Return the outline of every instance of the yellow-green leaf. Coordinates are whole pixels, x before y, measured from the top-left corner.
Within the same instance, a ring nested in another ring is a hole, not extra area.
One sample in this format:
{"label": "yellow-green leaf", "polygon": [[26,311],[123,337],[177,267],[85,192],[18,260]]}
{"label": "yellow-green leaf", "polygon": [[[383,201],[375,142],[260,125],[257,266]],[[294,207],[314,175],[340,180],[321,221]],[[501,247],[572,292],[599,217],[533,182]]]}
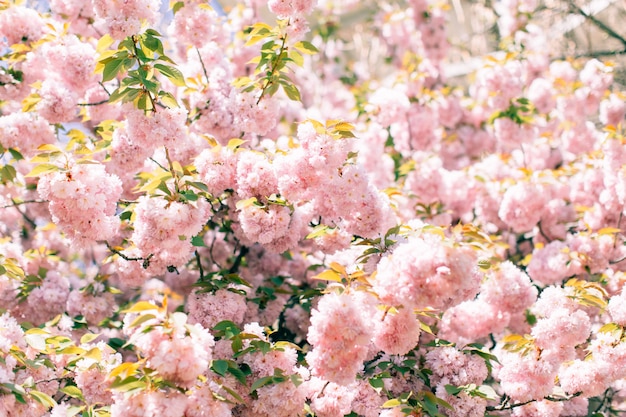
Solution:
{"label": "yellow-green leaf", "polygon": [[121,364],[112,370],[109,374],[109,378],[113,378],[117,376],[123,375],[125,377],[134,374],[140,366],[140,363],[136,362],[126,362]]}
{"label": "yellow-green leaf", "polygon": [[152,310],[159,310],[158,306],[147,301],[139,301],[129,308],[121,311],[123,312],[121,313],[132,313],[145,311]]}
{"label": "yellow-green leaf", "polygon": [[96,50],[97,54],[101,54],[106,50],[114,43],[114,39],[107,33],[100,38],[97,43]]}
{"label": "yellow-green leaf", "polygon": [[161,103],[169,108],[175,108],[179,107],[179,105],[173,95],[167,92],[160,92],[159,94]]}
{"label": "yellow-green leaf", "polygon": [[52,172],[59,171],[62,169],[56,165],[51,164],[47,164],[43,163],[45,164],[40,164],[38,165],[29,172],[25,177],[35,177],[43,175]]}
{"label": "yellow-green leaf", "polygon": [[57,404],[52,397],[51,398],[48,394],[35,390],[30,390],[29,395],[34,399],[41,404],[48,408],[51,408],[56,406]]}
{"label": "yellow-green leaf", "polygon": [[324,236],[330,233],[331,229],[329,226],[322,224],[315,226],[311,232],[307,235],[305,239],[313,239],[319,237]]}
{"label": "yellow-green leaf", "polygon": [[318,53],[319,51],[314,45],[309,42],[305,41],[299,41],[301,42],[297,42],[294,46],[298,51],[305,54],[312,55]]}
{"label": "yellow-green leaf", "polygon": [[252,205],[257,202],[257,201],[256,197],[252,197],[244,200],[239,200],[236,204],[236,208],[237,210],[241,210]]}
{"label": "yellow-green leaf", "polygon": [[343,276],[347,276],[347,273],[345,267],[340,264],[336,262],[331,262],[329,266],[331,267],[331,269],[339,273]]}
{"label": "yellow-green leaf", "polygon": [[158,71],[172,81],[174,85],[182,87],[186,86],[186,81],[185,83],[184,77],[181,71],[174,67],[161,64],[155,64],[154,67]]}
{"label": "yellow-green leaf", "polygon": [[341,282],[341,275],[337,272],[331,269],[327,270],[326,270],[319,274],[312,277],[313,279],[324,280],[332,281],[337,282]]}
{"label": "yellow-green leaf", "polygon": [[237,139],[239,138],[234,138],[228,141],[227,148],[234,151],[237,147],[241,146],[243,143],[247,142],[247,140]]}
{"label": "yellow-green leaf", "polygon": [[401,401],[398,399],[391,399],[382,404],[381,408],[393,408],[402,405]]}
{"label": "yellow-green leaf", "polygon": [[621,231],[621,229],[612,227],[606,227],[601,229],[596,232],[600,235],[613,234],[620,233]]}
{"label": "yellow-green leaf", "polygon": [[82,344],[86,344],[90,343],[94,340],[98,338],[100,335],[101,334],[97,334],[87,333],[81,337],[80,342]]}

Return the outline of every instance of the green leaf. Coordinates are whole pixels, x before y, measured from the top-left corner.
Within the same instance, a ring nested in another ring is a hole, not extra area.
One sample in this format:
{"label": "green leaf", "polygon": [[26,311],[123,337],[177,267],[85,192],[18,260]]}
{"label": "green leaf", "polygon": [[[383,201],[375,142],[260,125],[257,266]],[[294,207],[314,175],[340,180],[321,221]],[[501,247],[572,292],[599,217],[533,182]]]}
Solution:
{"label": "green leaf", "polygon": [[146,36],[143,40],[143,45],[150,51],[159,53],[161,56],[163,53],[163,46],[161,41],[157,38],[153,36],[152,36],[146,32]]}
{"label": "green leaf", "polygon": [[43,175],[52,172],[59,171],[62,169],[58,166],[53,164],[39,164],[24,177],[35,177]]}
{"label": "green leaf", "polygon": [[480,385],[476,390],[476,391],[480,397],[490,400],[495,400],[499,398],[499,397],[495,391],[491,386],[485,385]]}
{"label": "green leaf", "polygon": [[179,107],[178,103],[173,95],[169,93],[164,91],[160,91],[159,94],[160,99],[163,105],[164,105],[169,108],[175,108]]}
{"label": "green leaf", "polygon": [[238,334],[242,332],[234,322],[227,320],[225,320],[218,323],[212,329],[216,337],[223,337],[229,339]]}
{"label": "green leaf", "polygon": [[225,376],[226,373],[229,367],[229,364],[227,360],[214,360],[211,367],[212,370],[219,375],[224,376]]}
{"label": "green leaf", "polygon": [[266,376],[268,377],[263,377],[256,380],[252,385],[250,389],[250,393],[255,391],[259,388],[272,383],[274,378],[273,376]]}
{"label": "green leaf", "polygon": [[243,209],[252,205],[257,202],[257,198],[256,197],[252,197],[244,200],[239,200],[235,205],[236,209],[239,211]]}
{"label": "green leaf", "polygon": [[455,385],[446,384],[445,387],[446,392],[451,395],[456,395],[463,391],[463,388],[454,386]]}
{"label": "green leaf", "polygon": [[57,405],[57,404],[52,397],[51,398],[48,394],[35,390],[30,390],[29,395],[34,399],[41,404],[48,408],[51,408]]}
{"label": "green leaf", "polygon": [[115,78],[124,67],[124,58],[114,58],[104,64],[103,75],[102,83],[103,82],[109,81]]}
{"label": "green leaf", "polygon": [[184,7],[184,2],[182,1],[177,1],[172,7],[172,11],[174,15],[183,7]]}
{"label": "green leaf", "polygon": [[289,57],[297,66],[302,67],[304,63],[304,61],[303,57],[300,53],[295,50],[291,50],[290,52],[289,50]]}
{"label": "green leaf", "polygon": [[301,98],[300,93],[296,87],[296,86],[292,84],[282,83],[283,88],[285,92],[289,99],[293,101],[301,101]]}
{"label": "green leaf", "polygon": [[81,390],[76,386],[73,386],[69,385],[59,389],[59,391],[73,398],[76,398],[84,401],[84,398]]}
{"label": "green leaf", "polygon": [[137,108],[139,109],[149,111],[147,110],[152,110],[153,108],[151,101],[149,98],[148,94],[144,93],[141,93],[137,101]]}
{"label": "green leaf", "polygon": [[391,399],[382,404],[381,408],[393,408],[401,405],[403,403],[398,399]]}
{"label": "green leaf", "polygon": [[380,389],[384,388],[384,380],[381,378],[370,378],[369,381],[370,385],[374,388],[376,389]]}
{"label": "green leaf", "polygon": [[130,220],[131,217],[133,213],[129,211],[125,211],[120,214],[120,219],[123,220]]}
{"label": "green leaf", "polygon": [[229,366],[228,370],[230,374],[234,376],[237,380],[243,384],[246,384],[246,373],[237,367]]}
{"label": "green leaf", "polygon": [[301,41],[297,43],[293,46],[300,52],[306,54],[312,55],[318,53],[319,51],[314,45],[309,42],[305,41]]}
{"label": "green leaf", "polygon": [[144,381],[140,380],[133,376],[131,376],[122,380],[118,378],[111,384],[111,388],[121,392],[127,392],[140,389],[144,389],[148,384]]}
{"label": "green leaf", "polygon": [[0,171],[0,176],[4,182],[12,182],[16,177],[17,173],[15,169],[12,165],[4,165]]}
{"label": "green leaf", "polygon": [[[25,340],[28,345],[36,350],[41,351],[45,351],[47,345],[46,340],[50,335],[45,332],[33,332],[34,329],[30,329],[32,330],[27,331],[24,337]],[[36,329],[39,330],[41,329]]]}
{"label": "green leaf", "polygon": [[155,318],[157,317],[153,314],[143,314],[134,319],[128,326],[128,328],[131,328],[139,326],[145,322]]}
{"label": "green leaf", "polygon": [[9,152],[13,157],[16,161],[23,160],[24,158],[20,152],[12,148],[9,148],[8,150]]}
{"label": "green leaf", "polygon": [[204,247],[206,246],[204,242],[203,237],[198,235],[191,238],[191,242],[192,246],[197,247]]}
{"label": "green leaf", "polygon": [[183,87],[187,85],[186,84],[182,72],[176,68],[171,66],[167,66],[162,64],[155,64],[154,67],[156,69],[165,76],[171,80],[174,85]]}

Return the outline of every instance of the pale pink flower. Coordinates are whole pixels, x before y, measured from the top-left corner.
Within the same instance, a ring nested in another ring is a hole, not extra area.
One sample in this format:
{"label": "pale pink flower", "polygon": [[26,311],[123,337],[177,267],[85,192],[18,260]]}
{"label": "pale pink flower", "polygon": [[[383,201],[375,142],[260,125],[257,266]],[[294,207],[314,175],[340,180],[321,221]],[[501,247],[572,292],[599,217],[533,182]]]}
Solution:
{"label": "pale pink flower", "polygon": [[558,417],[562,415],[561,413],[564,407],[563,403],[559,402],[545,400],[541,400],[516,408],[511,415],[513,417]]}
{"label": "pale pink flower", "polygon": [[34,112],[27,113],[17,112],[0,117],[0,142],[4,148],[16,148],[27,157],[33,156],[40,145],[47,144],[53,144],[56,140],[53,127],[44,118],[40,117]]}
{"label": "pale pink flower", "polygon": [[612,381],[613,365],[607,362],[594,360],[586,361],[577,360],[562,367],[558,374],[560,385],[566,393],[572,394],[582,392],[585,397],[591,397],[601,395],[606,389]]}
{"label": "pale pink flower", "polygon": [[411,309],[403,308],[397,312],[379,311],[375,319],[375,327],[373,341],[377,349],[389,354],[405,355],[416,346],[420,335],[420,324],[415,315]]}
{"label": "pale pink flower", "polygon": [[534,249],[531,260],[527,268],[527,272],[534,282],[544,285],[548,285],[557,283],[563,280],[567,277],[573,275],[571,270],[569,248],[564,242],[556,240],[539,249]]}
{"label": "pale pink flower", "polygon": [[116,214],[117,202],[122,192],[121,182],[117,176],[107,174],[103,164],[73,164],[68,171],[58,171],[43,175],[39,181],[37,189],[40,197],[50,201],[49,208],[53,220],[69,238],[80,245],[111,238],[117,234],[120,221]]}
{"label": "pale pink flower", "polygon": [[172,390],[167,392],[161,391],[149,391],[145,390],[129,395],[122,393],[114,393],[114,402],[110,407],[111,417],[180,417],[184,415],[186,409],[187,401],[186,395],[180,392]]}
{"label": "pale pink flower", "polygon": [[454,347],[440,347],[429,351],[426,355],[426,366],[433,372],[432,379],[433,384],[442,385],[451,384],[457,386],[472,384],[480,385],[488,377],[488,370],[484,360],[477,355],[468,354],[460,351]]}
{"label": "pale pink flower", "polygon": [[114,0],[94,0],[93,3],[96,16],[100,19],[95,24],[103,25],[105,30],[115,39],[120,39],[138,33],[141,27],[141,21],[145,20],[151,25],[155,25],[159,17],[159,13],[160,3],[156,0],[128,0],[121,2]]}
{"label": "pale pink flower", "polygon": [[40,39],[44,34],[46,25],[44,20],[38,12],[34,8],[19,6],[12,6],[0,13],[0,39],[5,36],[9,47],[10,45],[26,42],[31,43]]}
{"label": "pale pink flower", "polygon": [[502,332],[508,325],[511,317],[511,313],[505,310],[498,309],[497,305],[490,304],[481,299],[479,295],[479,299],[465,301],[446,310],[443,315],[441,321],[438,335],[443,338],[460,344],[465,343],[469,343],[487,337],[491,334],[497,334]]}
{"label": "pale pink flower", "polygon": [[76,105],[78,101],[76,94],[66,88],[59,82],[49,80],[45,80],[39,92],[41,99],[36,105],[36,110],[44,119],[53,124],[73,121],[77,117],[78,113]]}
{"label": "pale pink flower", "polygon": [[497,376],[504,392],[516,401],[522,402],[534,399],[541,399],[550,394],[554,387],[554,380],[558,370],[558,364],[538,358],[533,352],[523,356],[518,353],[503,352],[499,357],[499,360],[502,365],[498,372]]}
{"label": "pale pink flower", "polygon": [[547,187],[529,182],[518,182],[505,191],[498,214],[501,220],[516,233],[521,233],[530,231],[535,227],[541,218],[545,206],[550,199],[550,191]]}
{"label": "pale pink flower", "polygon": [[247,308],[245,296],[226,289],[220,289],[213,294],[206,292],[192,292],[189,296],[187,302],[186,307],[189,312],[189,319],[190,323],[200,323],[205,329],[211,329],[218,323],[225,320],[229,320],[239,325],[243,323],[244,316]]}
{"label": "pale pink flower", "polygon": [[352,387],[342,385],[332,382],[327,382],[316,377],[307,383],[307,388],[312,392],[308,395],[311,399],[311,408],[315,415],[321,417],[342,417],[350,413],[352,401],[356,395]]}
{"label": "pale pink flower", "polygon": [[383,258],[378,265],[376,278],[374,282],[373,289],[384,303],[397,306],[403,305],[407,308],[413,308],[422,309],[428,307],[439,309],[446,309],[475,296],[478,292],[481,279],[476,267],[476,255],[474,251],[466,247],[456,247],[434,235],[426,234],[422,237],[412,237],[405,243],[398,245],[392,254]]}
{"label": "pale pink flower", "polygon": [[306,357],[313,375],[319,376],[329,381],[344,385],[351,383],[362,366],[368,351],[368,345],[373,334],[373,330],[368,324],[373,314],[372,300],[364,299],[365,295],[353,294],[338,294],[330,293],[321,298],[316,309],[313,310],[311,317],[311,325],[306,339],[313,347]]}
{"label": "pale pink flower", "polygon": [[216,399],[208,384],[205,384],[201,387],[194,387],[191,391],[191,395],[189,395],[185,412],[184,417],[228,417],[232,416],[232,412],[228,403],[220,401]]}
{"label": "pale pink flower", "polygon": [[175,201],[169,202],[162,198],[141,196],[135,208],[135,215],[134,230],[131,239],[140,250],[144,258],[152,254],[151,263],[160,268],[171,265],[179,266],[186,262],[193,251],[190,239],[201,232],[202,228],[209,216],[210,206],[206,200],[200,199],[194,202],[183,203]]}
{"label": "pale pink flower", "polygon": [[535,340],[535,344],[540,348],[546,350],[553,349],[560,350],[568,348],[572,348],[586,341],[590,334],[591,330],[591,323],[589,317],[584,311],[580,310],[573,312],[563,308],[554,310],[545,318],[539,319],[533,328],[531,334]]}
{"label": "pale pink flower", "polygon": [[236,174],[238,154],[226,147],[217,146],[213,148],[203,150],[196,158],[194,163],[202,180],[207,186],[209,193],[217,197],[226,190],[234,187],[237,178]]}
{"label": "pale pink flower", "polygon": [[606,125],[611,125],[616,126],[623,122],[626,111],[626,104],[623,98],[613,93],[606,99],[600,103],[600,109],[599,118],[602,123]]}
{"label": "pale pink flower", "polygon": [[621,325],[626,325],[626,288],[625,286],[621,293],[610,298],[608,304],[608,310],[612,319],[612,321]]}

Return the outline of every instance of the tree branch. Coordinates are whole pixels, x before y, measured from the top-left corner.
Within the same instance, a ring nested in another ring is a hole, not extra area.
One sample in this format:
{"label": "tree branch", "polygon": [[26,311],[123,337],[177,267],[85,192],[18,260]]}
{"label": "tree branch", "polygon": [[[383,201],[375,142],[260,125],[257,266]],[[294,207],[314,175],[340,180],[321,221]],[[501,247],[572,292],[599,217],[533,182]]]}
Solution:
{"label": "tree branch", "polygon": [[[508,410],[523,406],[539,400],[535,399],[519,403],[508,404],[508,397],[506,397],[503,403],[497,406],[487,406],[486,409],[488,411],[499,411]],[[559,397],[547,396],[542,399],[553,402],[561,402],[568,401],[576,397],[580,396],[583,392],[578,392],[567,397]]]}
{"label": "tree branch", "polygon": [[609,36],[619,41],[626,49],[626,39],[612,29],[603,22],[595,17],[596,16],[591,15],[586,12],[572,1],[570,1],[569,4],[570,8],[591,22],[598,28],[604,32]]}

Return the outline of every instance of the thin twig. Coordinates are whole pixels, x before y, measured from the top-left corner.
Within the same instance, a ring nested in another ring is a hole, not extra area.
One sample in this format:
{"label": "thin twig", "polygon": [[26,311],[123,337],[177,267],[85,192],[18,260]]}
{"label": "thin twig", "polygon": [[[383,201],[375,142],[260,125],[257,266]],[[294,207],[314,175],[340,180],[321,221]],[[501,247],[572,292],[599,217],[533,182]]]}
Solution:
{"label": "thin twig", "polygon": [[248,249],[246,246],[242,246],[240,251],[235,260],[233,264],[229,269],[228,271],[229,273],[233,273],[237,272],[242,261],[244,256],[248,253]]}
{"label": "thin twig", "polygon": [[203,280],[204,278],[204,271],[202,265],[200,256],[197,250],[195,250],[195,257],[197,262],[198,268],[200,275],[200,280]]}
{"label": "thin twig", "polygon": [[12,198],[11,201],[13,201],[14,205],[15,208],[29,225],[34,229],[36,229],[37,225],[33,220],[26,215],[26,213],[25,213],[20,210],[19,211],[18,205]]}
{"label": "thin twig", "polygon": [[582,16],[593,23],[597,27],[604,32],[609,36],[617,40],[621,43],[626,47],[626,39],[612,29],[603,22],[592,15],[586,12],[572,1],[570,1],[569,4],[571,9],[575,11]]}
{"label": "thin twig", "polygon": [[147,270],[150,265],[150,261],[154,254],[151,254],[147,257],[130,257],[124,254],[120,251],[112,247],[108,242],[109,241],[105,241],[105,243],[108,249],[113,253],[119,256],[123,259],[129,261],[142,261],[142,267]]}
{"label": "thin twig", "polygon": [[6,208],[15,207],[21,205],[33,203],[46,203],[49,201],[47,200],[30,200],[20,201],[16,201],[12,199],[13,203],[8,205],[0,206],[0,208]]}
{"label": "thin twig", "polygon": [[[488,411],[499,411],[508,410],[526,405],[530,403],[538,401],[539,400],[534,399],[524,402],[507,405],[508,399],[501,404],[497,406],[487,406],[486,409]],[[578,392],[567,397],[557,397],[547,396],[542,399],[552,402],[563,402],[568,401],[576,397],[580,396],[583,392]]]}
{"label": "thin twig", "polygon": [[207,80],[207,85],[210,83],[208,74],[204,63],[198,48],[196,46],[195,50],[196,49],[201,65],[204,74]]}
{"label": "thin twig", "polygon": [[107,89],[104,84],[100,81],[98,82],[99,84],[110,98],[111,94]]}
{"label": "thin twig", "polygon": [[617,50],[592,51],[571,55],[554,58],[554,60],[560,61],[569,59],[590,58],[596,58],[614,56],[626,54],[626,48]]}
{"label": "thin twig", "polygon": [[108,98],[107,100],[103,100],[98,102],[90,103],[77,103],[78,106],[96,106],[108,103],[109,102]]}

